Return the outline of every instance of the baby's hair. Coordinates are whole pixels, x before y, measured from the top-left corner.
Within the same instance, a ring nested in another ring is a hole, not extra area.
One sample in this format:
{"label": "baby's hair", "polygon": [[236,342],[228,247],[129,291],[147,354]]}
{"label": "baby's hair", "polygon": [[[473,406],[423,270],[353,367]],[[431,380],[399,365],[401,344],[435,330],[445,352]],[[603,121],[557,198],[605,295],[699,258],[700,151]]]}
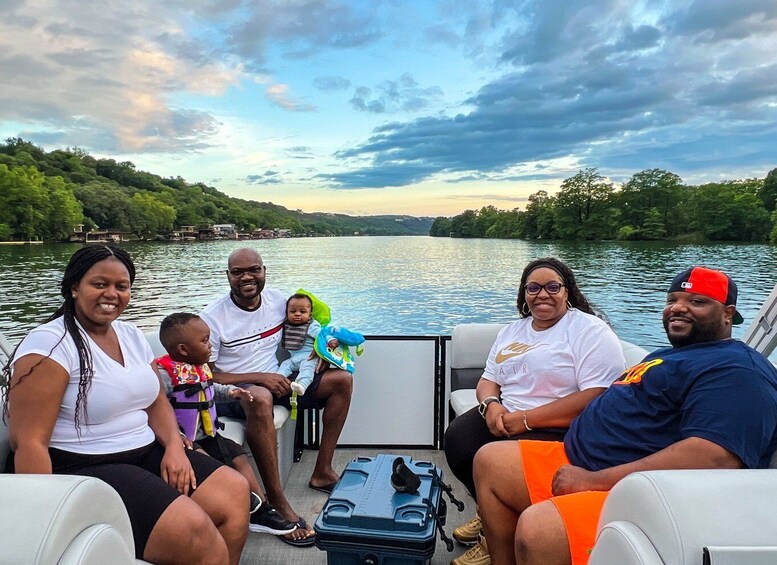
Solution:
{"label": "baby's hair", "polygon": [[174,352],[178,344],[181,343],[181,334],[186,325],[196,319],[201,319],[197,314],[182,312],[171,314],[164,318],[160,325],[159,334],[160,341],[168,353]]}
{"label": "baby's hair", "polygon": [[296,299],[304,299],[308,301],[312,311],[313,305],[312,300],[308,295],[301,293],[296,293],[289,297],[289,298],[286,303],[286,310],[288,310],[289,303],[293,300]]}

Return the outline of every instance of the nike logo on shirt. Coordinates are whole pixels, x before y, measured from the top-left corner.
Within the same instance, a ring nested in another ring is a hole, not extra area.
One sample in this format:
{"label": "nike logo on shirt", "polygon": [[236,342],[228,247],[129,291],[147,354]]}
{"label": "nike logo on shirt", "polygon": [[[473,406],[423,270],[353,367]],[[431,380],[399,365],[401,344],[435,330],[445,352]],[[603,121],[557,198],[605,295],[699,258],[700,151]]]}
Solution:
{"label": "nike logo on shirt", "polygon": [[495,362],[498,364],[502,363],[509,359],[523,354],[539,346],[537,345],[531,345],[520,343],[513,343],[501,349],[495,356]]}

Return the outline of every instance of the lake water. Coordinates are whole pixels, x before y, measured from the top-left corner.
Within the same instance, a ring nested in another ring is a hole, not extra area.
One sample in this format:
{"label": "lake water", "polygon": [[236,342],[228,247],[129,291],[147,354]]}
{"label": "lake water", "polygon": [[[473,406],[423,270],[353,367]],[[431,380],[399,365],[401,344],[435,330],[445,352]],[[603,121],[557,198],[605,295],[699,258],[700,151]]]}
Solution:
{"label": "lake water", "polygon": [[[330,305],[335,322],[368,335],[449,335],[456,324],[467,322],[508,322],[516,319],[515,305],[516,289],[523,266],[535,257],[556,256],[571,265],[586,296],[606,313],[620,337],[650,349],[666,345],[660,313],[666,289],[673,275],[696,263],[726,270],[740,286],[739,308],[746,321],[733,332],[739,338],[776,282],[777,246],[740,244],[678,245],[659,242],[561,242],[541,243],[516,240],[472,240],[422,237],[350,237],[346,238],[309,238],[238,242],[144,243],[126,244],[138,267],[132,300],[123,318],[135,322],[145,330],[155,328],[164,316],[175,311],[198,311],[228,289],[225,272],[227,255],[236,247],[249,246],[260,251],[266,264],[268,285],[289,293],[301,287],[311,291]],[[60,301],[58,289],[65,264],[78,244],[0,246],[0,331],[14,343],[55,310]]]}

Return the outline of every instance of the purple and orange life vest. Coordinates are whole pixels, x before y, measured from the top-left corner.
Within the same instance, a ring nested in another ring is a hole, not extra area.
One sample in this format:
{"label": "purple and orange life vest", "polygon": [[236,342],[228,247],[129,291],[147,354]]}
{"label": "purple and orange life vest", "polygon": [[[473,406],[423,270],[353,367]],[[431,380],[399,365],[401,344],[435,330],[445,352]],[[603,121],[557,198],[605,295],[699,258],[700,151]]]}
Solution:
{"label": "purple and orange life vest", "polygon": [[204,433],[210,436],[216,436],[217,423],[214,397],[212,372],[207,364],[195,365],[172,360],[168,354],[155,360],[157,364],[165,369],[171,378],[172,389],[168,397],[174,409],[178,423],[182,431],[190,440],[194,441],[200,424]]}

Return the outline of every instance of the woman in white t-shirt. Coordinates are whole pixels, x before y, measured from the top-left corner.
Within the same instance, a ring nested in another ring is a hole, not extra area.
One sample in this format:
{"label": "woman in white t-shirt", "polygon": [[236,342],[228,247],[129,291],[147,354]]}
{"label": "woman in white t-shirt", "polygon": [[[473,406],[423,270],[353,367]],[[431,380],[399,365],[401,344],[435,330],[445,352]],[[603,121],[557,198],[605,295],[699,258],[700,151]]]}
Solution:
{"label": "woman in white t-shirt", "polygon": [[11,449],[7,470],[18,473],[73,474],[98,477],[112,486],[124,501],[132,525],[136,557],[151,562],[238,563],[248,530],[249,485],[239,473],[200,453],[184,449],[173,412],[152,365],[154,355],[139,328],[117,320],[129,302],[136,271],[129,255],[119,247],[95,245],[81,248],[70,259],[60,286],[64,302],[48,322],[32,330],[17,348],[4,370]]}
{"label": "woman in white t-shirt", "polygon": [[[478,448],[493,441],[521,438],[527,439],[562,440],[570,423],[590,401],[603,392],[626,367],[620,341],[607,324],[593,314],[591,307],[577,285],[574,275],[569,267],[556,258],[544,258],[530,262],[523,271],[518,292],[517,306],[521,319],[510,324],[500,331],[489,355],[484,372],[476,388],[479,406],[456,418],[446,430],[444,443],[447,460],[453,472],[475,497],[472,463]],[[461,543],[476,543],[481,521],[477,518],[453,532]]]}

